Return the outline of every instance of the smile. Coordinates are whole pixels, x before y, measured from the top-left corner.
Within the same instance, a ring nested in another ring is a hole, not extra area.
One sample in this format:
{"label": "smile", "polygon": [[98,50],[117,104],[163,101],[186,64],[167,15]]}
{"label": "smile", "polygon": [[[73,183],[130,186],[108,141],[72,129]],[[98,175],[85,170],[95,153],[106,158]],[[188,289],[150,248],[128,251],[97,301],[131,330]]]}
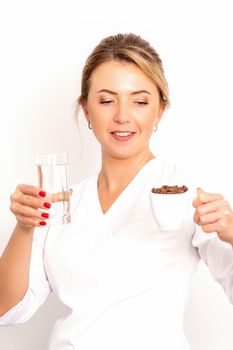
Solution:
{"label": "smile", "polygon": [[114,139],[118,140],[119,141],[127,141],[131,139],[132,139],[135,134],[135,132],[127,131],[115,131],[110,133],[113,135]]}

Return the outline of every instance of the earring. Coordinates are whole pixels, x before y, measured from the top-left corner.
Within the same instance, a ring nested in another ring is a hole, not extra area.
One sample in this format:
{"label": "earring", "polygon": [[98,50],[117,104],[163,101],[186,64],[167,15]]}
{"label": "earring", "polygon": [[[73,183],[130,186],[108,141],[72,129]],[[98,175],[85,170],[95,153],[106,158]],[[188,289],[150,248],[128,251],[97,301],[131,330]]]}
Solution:
{"label": "earring", "polygon": [[155,133],[158,129],[158,124],[156,124],[154,130]]}
{"label": "earring", "polygon": [[92,127],[90,123],[90,121],[88,121],[88,128],[91,129],[92,129]]}

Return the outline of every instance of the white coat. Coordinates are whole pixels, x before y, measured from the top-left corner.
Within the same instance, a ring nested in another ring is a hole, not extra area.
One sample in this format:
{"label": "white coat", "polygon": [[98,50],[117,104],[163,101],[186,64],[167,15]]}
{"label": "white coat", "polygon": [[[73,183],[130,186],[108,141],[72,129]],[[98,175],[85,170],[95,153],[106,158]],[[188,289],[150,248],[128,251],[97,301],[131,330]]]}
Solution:
{"label": "white coat", "polygon": [[[72,222],[67,225],[54,225],[47,229],[35,229],[30,274],[30,283],[29,288],[23,300],[0,319],[0,325],[11,325],[28,320],[45,300],[52,290],[67,307],[67,316],[56,322],[50,339],[49,350],[131,350],[188,350],[189,346],[183,331],[183,316],[194,274],[201,257],[206,262],[214,279],[221,284],[232,303],[233,297],[233,251],[232,246],[221,241],[216,233],[206,234],[192,221],[192,201],[195,188],[174,165],[167,164],[160,160],[154,158],[142,168],[105,214],[101,210],[97,189],[97,174],[89,177],[74,188],[71,202],[72,212]],[[190,215],[185,218],[180,229],[176,231],[166,231],[159,229],[152,215],[149,197],[152,187],[157,187],[168,183],[188,185],[190,194]]]}

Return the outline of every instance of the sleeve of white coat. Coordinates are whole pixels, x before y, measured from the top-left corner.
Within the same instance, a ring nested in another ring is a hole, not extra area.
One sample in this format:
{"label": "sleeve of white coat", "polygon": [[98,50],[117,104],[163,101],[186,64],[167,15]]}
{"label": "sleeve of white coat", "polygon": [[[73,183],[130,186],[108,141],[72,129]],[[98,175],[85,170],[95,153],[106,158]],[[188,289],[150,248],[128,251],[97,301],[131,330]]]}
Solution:
{"label": "sleeve of white coat", "polygon": [[44,267],[44,246],[46,239],[48,228],[37,228],[34,233],[32,252],[30,267],[29,287],[23,299],[15,306],[4,315],[0,319],[0,325],[13,325],[24,322],[31,318],[37,310],[44,302],[50,293],[51,289],[46,274]]}
{"label": "sleeve of white coat", "polygon": [[206,263],[209,269],[211,274],[216,281],[221,284],[229,300],[233,305],[233,249],[231,245],[223,241],[218,237],[217,233],[208,234],[202,231],[201,227],[196,225],[196,231],[193,237],[192,243],[194,247],[196,247],[202,260]]}

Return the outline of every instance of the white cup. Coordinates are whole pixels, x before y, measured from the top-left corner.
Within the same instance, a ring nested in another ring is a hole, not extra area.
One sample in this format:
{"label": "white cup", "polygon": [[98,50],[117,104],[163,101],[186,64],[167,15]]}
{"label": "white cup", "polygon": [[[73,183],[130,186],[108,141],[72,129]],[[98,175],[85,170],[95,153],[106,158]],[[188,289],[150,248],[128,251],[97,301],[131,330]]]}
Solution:
{"label": "white cup", "polygon": [[188,216],[188,209],[190,200],[190,196],[189,191],[183,192],[185,193],[170,194],[150,193],[150,203],[153,216],[157,224],[161,230],[177,231],[181,228],[182,224]]}
{"label": "white cup", "polygon": [[[36,163],[38,171],[39,185],[46,193],[46,200],[52,203],[50,211],[49,210],[50,217],[48,221],[49,224],[65,224],[70,222],[70,205],[68,193],[69,189],[68,178],[68,157],[67,153],[62,153],[60,154],[45,154],[37,155],[36,159]],[[59,199],[59,201],[54,201],[54,198]]]}

